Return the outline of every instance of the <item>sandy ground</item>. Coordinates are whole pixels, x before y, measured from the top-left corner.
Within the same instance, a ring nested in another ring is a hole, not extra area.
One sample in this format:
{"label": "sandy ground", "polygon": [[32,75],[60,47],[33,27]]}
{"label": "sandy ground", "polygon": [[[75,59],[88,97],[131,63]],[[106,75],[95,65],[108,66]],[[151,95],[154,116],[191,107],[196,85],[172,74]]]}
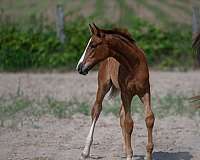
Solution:
{"label": "sandy ground", "polygon": [[[24,121],[24,125],[13,128],[0,128],[0,160],[78,160],[88,132],[90,124],[90,117],[77,114],[71,118],[61,119],[46,115],[34,122]],[[46,96],[52,96],[58,99],[67,100],[73,98],[81,99],[92,101],[95,95],[96,85],[96,72],[92,72],[87,76],[82,76],[76,73],[56,74],[29,74],[25,73],[19,74],[0,74],[0,95],[14,94],[20,88],[21,92],[30,97],[34,97],[38,98]],[[154,156],[155,160],[200,160],[200,117],[195,116],[192,118],[176,116],[171,116],[160,119],[156,119],[154,130],[154,141],[155,145]],[[125,159],[122,150],[122,144],[121,131],[118,118],[112,115],[101,116],[97,124],[95,132],[94,143],[92,147],[90,159],[115,160]],[[166,94],[170,92],[177,94],[183,94],[189,96],[199,92],[200,88],[200,72],[188,72],[184,73],[158,72],[153,71],[150,78],[151,82],[152,94],[157,95]],[[143,160],[145,155],[146,135],[146,129],[143,117],[134,114],[133,118],[135,123],[134,136],[133,136],[135,160]]]}

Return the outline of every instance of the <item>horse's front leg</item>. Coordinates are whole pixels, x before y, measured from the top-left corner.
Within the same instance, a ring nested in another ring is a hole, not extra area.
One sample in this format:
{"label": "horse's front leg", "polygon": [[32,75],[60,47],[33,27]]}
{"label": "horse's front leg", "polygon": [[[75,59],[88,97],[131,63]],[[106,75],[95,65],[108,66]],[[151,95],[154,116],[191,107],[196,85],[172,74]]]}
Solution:
{"label": "horse's front leg", "polygon": [[84,150],[83,150],[81,155],[81,159],[87,159],[85,158],[89,157],[90,152],[90,148],[92,144],[93,140],[93,136],[95,127],[95,125],[101,112],[102,108],[102,102],[104,97],[109,90],[110,88],[110,82],[108,82],[103,85],[99,85],[97,92],[96,99],[91,111],[92,125],[91,125],[89,133],[86,139]]}

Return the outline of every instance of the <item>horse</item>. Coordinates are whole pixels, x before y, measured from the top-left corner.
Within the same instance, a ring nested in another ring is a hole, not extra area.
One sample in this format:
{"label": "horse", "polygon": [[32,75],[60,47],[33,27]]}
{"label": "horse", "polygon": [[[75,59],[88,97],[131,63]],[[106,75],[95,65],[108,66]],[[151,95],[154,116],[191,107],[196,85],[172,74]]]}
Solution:
{"label": "horse", "polygon": [[85,146],[83,150],[81,155],[81,159],[85,159],[89,157],[90,152],[90,148],[92,144],[93,140],[93,136],[96,123],[102,110],[102,102],[106,94],[110,91],[110,95],[114,95],[118,91],[120,91],[121,99],[121,104],[119,116],[120,118],[120,124],[122,131],[124,148],[126,155],[126,160],[131,160],[133,157],[133,153],[131,141],[131,137],[133,129],[134,123],[132,119],[131,112],[131,103],[133,96],[137,95],[140,99],[144,105],[145,111],[145,119],[147,130],[148,138],[146,148],[146,156],[147,160],[152,160],[152,153],[154,145],[152,133],[155,119],[151,106],[151,99],[149,77],[149,71],[146,58],[142,49],[137,46],[135,41],[127,30],[119,29],[110,29],[112,30],[101,29],[94,24],[89,24],[89,28],[91,33],[91,36],[82,56],[79,61],[76,68],[80,74],[87,75],[90,70],[96,65],[99,64],[98,77],[98,87],[94,104],[91,110],[91,116],[92,122],[90,130],[86,140]]}
{"label": "horse", "polygon": [[195,51],[197,54],[197,60],[200,66],[200,30],[199,32],[194,38],[192,43],[192,47]]}
{"label": "horse", "polygon": [[[199,33],[197,33],[193,40],[192,45],[192,47],[197,54],[197,60],[199,64],[200,67],[200,30]],[[193,101],[192,102],[196,101],[200,101],[200,95],[198,95],[196,96],[192,97],[189,99]],[[196,108],[200,108],[200,103],[197,107],[196,105]]]}

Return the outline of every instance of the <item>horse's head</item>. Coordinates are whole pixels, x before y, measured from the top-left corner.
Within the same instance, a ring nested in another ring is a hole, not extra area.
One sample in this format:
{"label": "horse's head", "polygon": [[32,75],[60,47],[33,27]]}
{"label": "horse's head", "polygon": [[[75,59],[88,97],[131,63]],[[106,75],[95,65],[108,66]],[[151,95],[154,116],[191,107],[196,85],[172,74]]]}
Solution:
{"label": "horse's head", "polygon": [[105,35],[94,23],[93,25],[89,25],[90,30],[92,34],[92,35],[87,45],[83,54],[78,63],[76,68],[80,74],[86,75],[89,71],[91,69],[98,63],[101,61],[102,61],[108,57],[109,57],[109,48],[107,42],[106,44]]}

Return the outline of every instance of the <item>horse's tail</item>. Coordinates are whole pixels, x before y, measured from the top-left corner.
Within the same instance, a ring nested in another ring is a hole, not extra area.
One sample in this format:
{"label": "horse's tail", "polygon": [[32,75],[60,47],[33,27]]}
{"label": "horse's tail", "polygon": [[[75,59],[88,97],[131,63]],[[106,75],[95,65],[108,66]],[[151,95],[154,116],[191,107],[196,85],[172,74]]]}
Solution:
{"label": "horse's tail", "polygon": [[112,84],[108,95],[108,99],[112,99],[116,97],[118,95],[119,91],[119,89],[115,87],[113,83]]}

